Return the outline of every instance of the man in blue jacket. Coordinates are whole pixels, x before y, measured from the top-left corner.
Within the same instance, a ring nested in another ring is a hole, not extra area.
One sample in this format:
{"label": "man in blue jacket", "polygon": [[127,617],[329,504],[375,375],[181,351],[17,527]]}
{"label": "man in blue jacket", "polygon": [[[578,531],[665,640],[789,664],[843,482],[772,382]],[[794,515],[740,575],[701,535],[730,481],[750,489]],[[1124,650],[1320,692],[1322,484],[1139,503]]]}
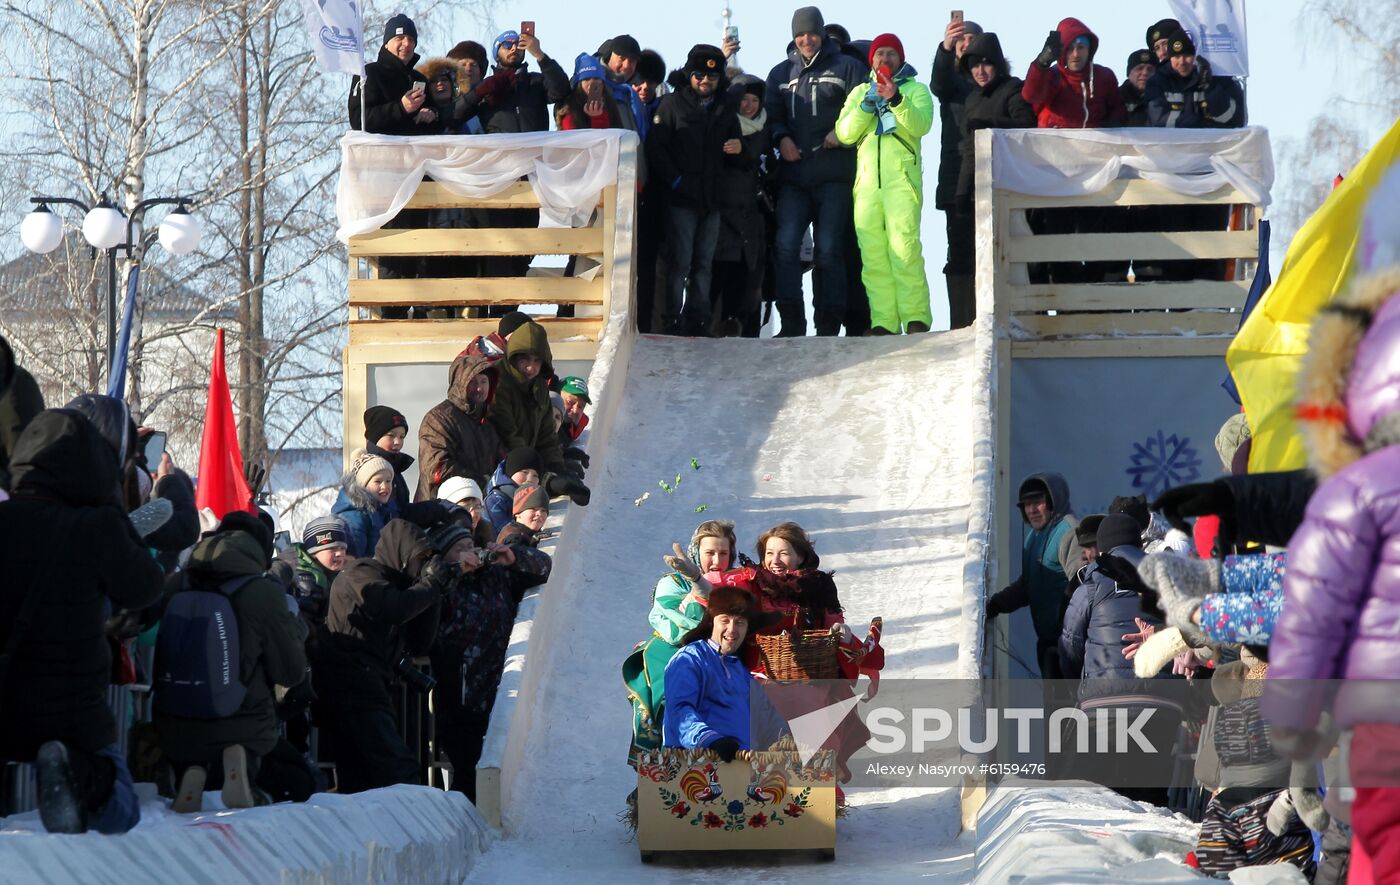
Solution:
{"label": "man in blue jacket", "polygon": [[766,748],[789,730],[751,674],[742,656],[754,630],[759,629],[765,617],[751,594],[738,588],[716,587],[709,597],[706,615],[700,624],[683,638],[683,646],[667,665],[665,673],[666,703],[663,724],[664,746],[713,749],[725,762],[732,761],[740,749]]}
{"label": "man in blue jacket", "polygon": [[814,285],[817,334],[837,335],[845,317],[848,284],[844,251],[845,235],[853,212],[852,191],[856,170],[855,151],[842,145],[833,131],[847,94],[866,81],[868,67],[843,52],[837,40],[827,38],[821,11],[814,6],[797,9],[792,18],[793,50],[768,75],[764,99],[773,141],[780,153],[780,187],[776,201],[775,294],[782,325],[779,337],[799,337],[806,334],[800,255],[803,233],[813,225],[815,273],[821,278],[820,287]]}
{"label": "man in blue jacket", "polygon": [[988,619],[1029,606],[1037,637],[1037,659],[1044,679],[1059,678],[1057,647],[1066,603],[1065,591],[1069,580],[1081,563],[1082,555],[1074,530],[1078,522],[1072,513],[1067,482],[1059,473],[1046,472],[1031,475],[1022,482],[1018,494],[1018,504],[1024,520],[1031,530],[1023,542],[1020,577],[988,600],[986,615]]}

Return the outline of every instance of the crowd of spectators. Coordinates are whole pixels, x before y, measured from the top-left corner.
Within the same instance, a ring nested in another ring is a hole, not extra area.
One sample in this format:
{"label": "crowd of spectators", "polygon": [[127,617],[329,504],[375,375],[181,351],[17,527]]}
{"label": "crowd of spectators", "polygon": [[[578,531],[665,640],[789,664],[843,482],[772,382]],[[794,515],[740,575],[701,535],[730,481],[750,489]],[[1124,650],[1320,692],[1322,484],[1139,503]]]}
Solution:
{"label": "crowd of spectators", "polygon": [[[388,20],[379,57],[353,85],[347,104],[351,127],[398,136],[542,131],[613,128],[634,131],[642,143],[638,216],[638,328],[667,335],[757,337],[766,303],[780,316],[779,338],[808,334],[803,274],[812,273],[812,312],[816,335],[915,334],[930,331],[932,315],[920,233],[923,193],[922,139],[932,130],[936,101],[941,138],[934,203],[946,216],[948,248],[944,271],[952,329],[970,325],[975,311],[973,213],[974,132],[983,128],[1240,127],[1246,122],[1244,93],[1235,79],[1216,75],[1177,21],[1165,18],[1147,29],[1144,46],[1129,53],[1122,80],[1101,63],[1095,32],[1074,17],[1062,20],[1018,79],[996,34],[956,13],[946,26],[926,87],[895,33],[857,40],[810,5],[794,11],[787,54],[762,77],[730,64],[740,44],[733,32],[719,46],[697,43],[670,74],[661,56],[625,33],[575,57],[571,73],[544,52],[534,32],[502,31],[489,45],[463,40],[443,57],[420,62],[417,27],[402,13]],[[1032,211],[1028,220],[1034,233],[1224,229],[1220,207],[1150,208],[1129,210],[1064,208]],[[521,275],[529,268],[526,259],[384,259],[384,275]],[[539,216],[531,210],[409,210],[391,225],[533,227]],[[1128,262],[1056,262],[1032,267],[1033,282],[1117,282],[1127,279]],[[1221,262],[1174,261],[1134,267],[1135,279],[1221,278]]]}

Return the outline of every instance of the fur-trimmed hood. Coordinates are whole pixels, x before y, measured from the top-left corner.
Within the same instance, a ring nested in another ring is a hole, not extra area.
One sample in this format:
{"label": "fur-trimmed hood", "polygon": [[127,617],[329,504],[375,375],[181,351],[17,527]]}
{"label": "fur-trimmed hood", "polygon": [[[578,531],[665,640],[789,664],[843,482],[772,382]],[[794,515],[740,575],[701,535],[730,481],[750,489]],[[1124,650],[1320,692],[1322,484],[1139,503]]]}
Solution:
{"label": "fur-trimmed hood", "polygon": [[358,483],[353,471],[346,471],[341,478],[341,491],[355,509],[367,513],[371,513],[378,510],[387,505],[381,502],[366,488]]}
{"label": "fur-trimmed hood", "polygon": [[456,84],[456,95],[462,95],[472,90],[475,86],[470,83],[466,69],[457,60],[444,57],[439,57],[427,60],[418,65],[416,70],[423,75],[430,83],[444,71],[449,70],[453,73]]}
{"label": "fur-trimmed hood", "polygon": [[1321,481],[1372,451],[1400,442],[1400,297],[1400,267],[1392,267],[1357,278],[1344,293],[1322,309],[1312,323],[1308,349],[1299,372],[1296,414],[1308,452],[1309,462]]}

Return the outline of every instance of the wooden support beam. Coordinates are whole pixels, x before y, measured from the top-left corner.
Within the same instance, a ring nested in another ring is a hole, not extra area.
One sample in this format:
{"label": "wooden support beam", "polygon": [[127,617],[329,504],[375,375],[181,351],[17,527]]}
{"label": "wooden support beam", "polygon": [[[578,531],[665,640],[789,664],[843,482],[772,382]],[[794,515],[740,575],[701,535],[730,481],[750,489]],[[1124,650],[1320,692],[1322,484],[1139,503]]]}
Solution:
{"label": "wooden support beam", "polygon": [[1047,340],[1011,340],[1011,355],[1016,359],[1055,358],[1144,357],[1224,357],[1232,338],[1223,336],[1211,337],[1186,337],[1182,336],[1156,337],[1141,336],[1128,338],[1065,339]]}
{"label": "wooden support beam", "polygon": [[1147,180],[1139,179],[1117,179],[1101,191],[1086,195],[1048,197],[1027,195],[1003,190],[996,190],[995,202],[1010,209],[1047,208],[1060,208],[1074,206],[1115,206],[1148,205],[1250,204],[1251,200],[1246,195],[1230,186],[1226,186],[1200,197],[1182,194]]}
{"label": "wooden support beam", "polygon": [[1192,281],[1188,282],[1171,282],[1096,284],[1063,284],[1008,285],[1004,291],[1009,299],[1012,312],[1055,310],[1156,309],[1195,309],[1200,308],[1241,309],[1250,290],[1248,281]]}
{"label": "wooden support beam", "polygon": [[396,305],[455,306],[491,306],[505,304],[602,304],[604,291],[601,278],[592,280],[569,277],[522,277],[514,278],[389,279],[349,281],[349,303],[351,307]]}
{"label": "wooden support beam", "polygon": [[1132,313],[1078,313],[1051,315],[1021,315],[1012,318],[1012,326],[1033,338],[1073,338],[1089,336],[1178,335],[1208,336],[1213,335],[1233,335],[1238,328],[1243,314],[1218,311],[1192,311],[1174,312],[1145,311]]}
{"label": "wooden support beam", "polygon": [[[494,318],[477,319],[407,320],[352,320],[349,324],[349,346],[353,348],[380,345],[397,345],[419,342],[429,344],[457,342],[462,346],[478,335],[486,335],[496,331],[499,321]],[[602,318],[575,318],[533,317],[546,329],[555,358],[559,360],[558,345],[569,339],[578,339],[595,343],[602,334]]]}
{"label": "wooden support beam", "polygon": [[1013,236],[1007,239],[1007,261],[1014,262],[1169,260],[1244,258],[1258,259],[1258,237],[1254,231],[1189,231],[1179,232],[1076,234]]}
{"label": "wooden support beam", "polygon": [[602,228],[434,229],[381,229],[352,237],[348,245],[349,256],[483,256],[506,255],[603,255]]}

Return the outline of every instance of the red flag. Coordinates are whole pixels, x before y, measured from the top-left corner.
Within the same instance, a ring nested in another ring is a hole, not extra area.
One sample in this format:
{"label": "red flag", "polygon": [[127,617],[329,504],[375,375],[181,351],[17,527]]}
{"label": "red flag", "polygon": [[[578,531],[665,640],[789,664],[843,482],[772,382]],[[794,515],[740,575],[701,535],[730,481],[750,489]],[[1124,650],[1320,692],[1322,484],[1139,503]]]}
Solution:
{"label": "red flag", "polygon": [[202,440],[196,494],[196,507],[201,508],[209,507],[220,520],[228,512],[241,510],[253,512],[252,495],[243,474],[243,465],[225,366],[225,345],[224,330],[218,328],[211,372]]}

